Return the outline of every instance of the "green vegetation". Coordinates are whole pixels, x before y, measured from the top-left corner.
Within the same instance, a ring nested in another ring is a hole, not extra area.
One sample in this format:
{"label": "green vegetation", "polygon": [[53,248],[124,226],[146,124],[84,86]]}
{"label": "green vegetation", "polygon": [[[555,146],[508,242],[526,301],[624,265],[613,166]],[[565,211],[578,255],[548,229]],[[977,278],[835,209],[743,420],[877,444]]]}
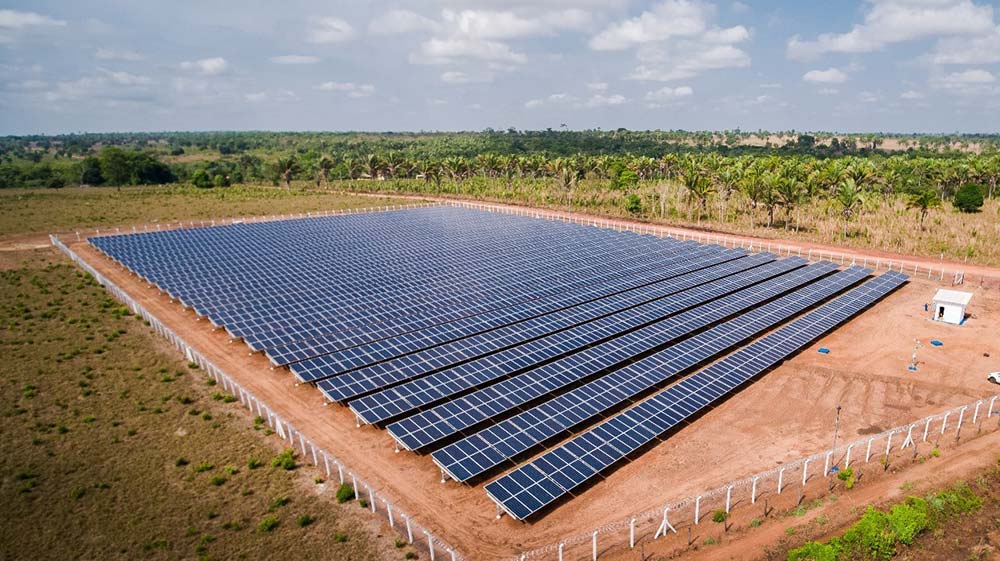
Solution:
{"label": "green vegetation", "polygon": [[297,466],[295,459],[296,455],[294,450],[290,449],[286,449],[280,454],[271,460],[271,466],[275,468],[281,468],[285,470],[294,470]]}
{"label": "green vegetation", "polygon": [[[105,290],[52,249],[4,252],[0,267],[0,345],[6,363],[0,383],[0,499],[4,522],[0,527],[1,550],[9,556],[44,561],[82,558],[106,560],[284,558],[291,552],[304,558],[363,561],[385,558],[380,551],[393,550],[393,536],[377,538],[368,513],[334,502],[332,493],[314,493],[312,483],[317,469],[232,469],[251,458],[271,458],[281,452],[281,440],[253,430],[253,421],[240,406],[210,399],[213,390],[199,371],[186,371],[185,362],[136,317],[122,314]],[[276,511],[282,523],[270,532],[255,531],[275,496],[289,497],[296,512]],[[215,418],[210,424],[190,415],[177,396],[187,397]],[[315,517],[306,531],[298,529],[296,518],[306,512]],[[339,532],[352,537],[349,543],[335,544],[333,535]],[[176,379],[167,386],[157,381],[167,373]],[[199,474],[194,471],[199,465],[215,466]],[[215,487],[213,477],[229,480]]]}
{"label": "green vegetation", "polygon": [[838,472],[837,478],[845,484],[845,488],[849,490],[853,488],[856,482],[855,474],[853,468],[848,467]]}
{"label": "green vegetation", "polygon": [[259,524],[258,529],[262,532],[271,532],[279,526],[279,521],[277,517],[272,516],[268,516],[263,518]]}
{"label": "green vegetation", "polygon": [[972,183],[966,183],[959,188],[954,197],[954,204],[956,208],[965,213],[971,213],[980,211],[984,203],[984,199],[982,190],[979,186]]}
{"label": "green vegetation", "polygon": [[341,484],[336,493],[336,498],[337,502],[342,503],[354,500],[355,494],[353,486],[345,482],[346,483]]}
{"label": "green vegetation", "polygon": [[903,503],[893,506],[888,513],[869,506],[861,519],[841,536],[824,543],[810,542],[789,552],[788,561],[834,561],[858,559],[889,559],[895,555],[899,545],[910,545],[922,532],[934,529],[949,519],[977,510],[982,506],[982,502],[967,484],[961,483],[948,490],[925,498],[911,497]]}

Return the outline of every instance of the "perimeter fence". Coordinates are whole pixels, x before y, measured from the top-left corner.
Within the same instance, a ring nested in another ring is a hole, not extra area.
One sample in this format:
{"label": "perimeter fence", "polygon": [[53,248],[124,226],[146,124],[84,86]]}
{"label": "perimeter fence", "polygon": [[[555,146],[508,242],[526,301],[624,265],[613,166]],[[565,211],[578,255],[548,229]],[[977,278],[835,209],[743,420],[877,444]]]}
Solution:
{"label": "perimeter fence", "polygon": [[264,419],[270,428],[292,448],[301,453],[300,457],[325,472],[328,479],[351,485],[356,499],[366,501],[371,512],[382,517],[388,525],[410,544],[427,552],[430,560],[435,561],[438,556],[456,561],[466,559],[446,542],[419,523],[396,505],[396,501],[384,491],[366,481],[359,473],[319,446],[275,412],[266,404],[202,354],[113,282],[98,271],[68,247],[55,235],[50,235],[51,243],[91,276],[115,298],[129,308],[130,312],[146,321],[153,330],[182,352],[188,361],[195,364],[233,396],[254,415]]}

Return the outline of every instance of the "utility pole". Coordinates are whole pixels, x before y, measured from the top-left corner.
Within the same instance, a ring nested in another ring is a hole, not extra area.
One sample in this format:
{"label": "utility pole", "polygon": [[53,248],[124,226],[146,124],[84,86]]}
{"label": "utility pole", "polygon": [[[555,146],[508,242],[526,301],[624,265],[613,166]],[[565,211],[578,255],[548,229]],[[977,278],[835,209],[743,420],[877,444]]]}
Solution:
{"label": "utility pole", "polygon": [[835,453],[836,446],[839,429],[839,420],[842,407],[839,403],[836,408],[835,427],[833,439],[833,444],[831,450],[832,453]]}

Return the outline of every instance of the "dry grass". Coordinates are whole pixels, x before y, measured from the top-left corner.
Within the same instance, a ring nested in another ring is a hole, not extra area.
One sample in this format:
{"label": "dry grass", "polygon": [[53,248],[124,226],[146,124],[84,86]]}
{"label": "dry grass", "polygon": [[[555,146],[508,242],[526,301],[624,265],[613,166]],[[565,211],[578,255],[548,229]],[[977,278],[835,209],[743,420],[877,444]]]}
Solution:
{"label": "dry grass", "polygon": [[92,188],[70,188],[54,190],[0,190],[0,236],[46,233],[81,228],[189,220],[211,219],[252,215],[279,214],[368,207],[391,204],[405,201],[374,201],[370,198],[300,190],[287,191],[268,187],[236,187],[204,190],[182,186],[164,187]]}
{"label": "dry grass", "polygon": [[[138,318],[121,315],[121,308],[97,285],[49,249],[17,253],[0,273],[0,344],[4,358],[4,375],[0,381],[0,501],[4,523],[0,527],[0,559],[62,560],[71,559],[402,559],[409,548],[396,549],[393,536],[377,537],[379,525],[354,502],[338,505],[332,499],[332,483],[317,483],[318,470],[302,466],[290,471],[271,467],[271,459],[281,452],[281,442],[249,417],[238,403],[227,403],[203,373],[191,369]],[[277,522],[274,528],[265,532],[260,525],[271,516]],[[251,459],[259,459],[262,465],[251,470]]]}

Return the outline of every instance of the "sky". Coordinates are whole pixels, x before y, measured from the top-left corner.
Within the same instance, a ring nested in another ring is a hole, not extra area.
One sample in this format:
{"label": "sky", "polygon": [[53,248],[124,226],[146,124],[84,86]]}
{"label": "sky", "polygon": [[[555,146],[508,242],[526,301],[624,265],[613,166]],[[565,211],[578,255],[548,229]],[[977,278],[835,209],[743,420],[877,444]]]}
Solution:
{"label": "sky", "polygon": [[189,130],[346,130],[393,131],[569,128],[882,132],[1000,133],[1000,15],[997,4],[978,0],[775,1],[771,0],[350,0],[240,0],[0,0],[0,134]]}

